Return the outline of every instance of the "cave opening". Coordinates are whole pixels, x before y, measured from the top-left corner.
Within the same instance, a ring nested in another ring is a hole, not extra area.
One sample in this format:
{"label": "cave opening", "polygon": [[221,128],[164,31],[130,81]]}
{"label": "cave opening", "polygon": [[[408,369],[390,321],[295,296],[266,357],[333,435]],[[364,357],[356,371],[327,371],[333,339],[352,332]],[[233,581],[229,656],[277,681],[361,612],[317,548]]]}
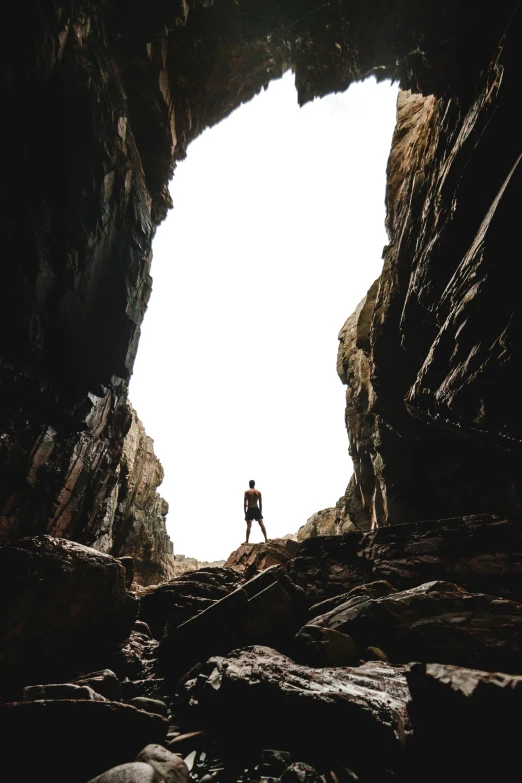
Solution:
{"label": "cave opening", "polygon": [[[212,561],[224,558],[243,540],[242,494],[252,476],[262,491],[269,538],[294,534],[314,512],[334,504],[345,489],[352,470],[344,424],[344,390],[336,372],[337,334],[380,272],[386,236],[384,202],[386,166],[396,114],[397,84],[372,78],[298,108],[293,73],[289,72],[192,142],[169,187],[174,206],[154,239],[153,287],[130,387],[130,398],[145,426],[166,472],[160,491],[170,505],[167,527],[177,553]],[[251,541],[260,540],[261,533],[255,525]]]}

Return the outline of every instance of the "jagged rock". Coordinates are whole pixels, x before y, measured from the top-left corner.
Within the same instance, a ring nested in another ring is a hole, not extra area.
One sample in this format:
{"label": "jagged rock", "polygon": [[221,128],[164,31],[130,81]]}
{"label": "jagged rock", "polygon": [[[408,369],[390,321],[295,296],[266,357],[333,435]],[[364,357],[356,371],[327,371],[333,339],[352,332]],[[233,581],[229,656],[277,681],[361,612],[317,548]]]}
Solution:
{"label": "jagged rock", "polygon": [[[0,704],[0,732],[4,746],[10,750],[3,762],[4,773],[16,779],[20,758],[24,759],[24,778],[28,780],[41,778],[63,783],[84,783],[104,771],[135,757],[146,743],[163,743],[169,723],[160,716],[139,710],[131,706],[113,702],[103,701],[46,700],[4,704]],[[59,739],[59,752],[49,753]],[[28,738],[30,738],[31,754],[26,753]]]}
{"label": "jagged rock", "polygon": [[522,604],[482,594],[469,593],[453,584],[445,582],[430,582],[415,588],[379,597],[354,597],[326,614],[314,617],[311,625],[305,626],[300,633],[312,635],[314,626],[348,634],[355,643],[361,657],[368,646],[382,649],[391,663],[403,663],[414,660],[446,663],[495,671],[517,672],[522,670]]}
{"label": "jagged rock", "polygon": [[155,584],[169,579],[175,575],[173,545],[166,529],[167,503],[156,491],[164,477],[163,467],[154,452],[153,441],[146,433],[143,425],[133,407],[127,402],[130,414],[130,425],[124,441],[120,463],[118,467],[118,482],[114,489],[115,498],[104,519],[94,546],[99,549],[119,557],[131,557],[133,562],[133,580],[136,584],[145,585]]}
{"label": "jagged rock", "polygon": [[231,568],[237,571],[246,579],[252,578],[256,573],[274,565],[285,567],[287,562],[297,553],[298,543],[289,537],[284,539],[271,539],[267,542],[255,544],[242,544],[236,551],[231,554],[225,563],[225,567]]}
{"label": "jagged rock", "polygon": [[127,678],[131,680],[141,680],[154,672],[158,643],[148,635],[132,630],[128,639],[125,643],[118,646],[115,652],[106,657],[106,663],[116,674],[121,681]]}
{"label": "jagged rock", "polygon": [[334,769],[336,764],[347,764],[356,772],[363,768],[368,780],[385,780],[390,772],[397,774],[403,766],[403,743],[410,730],[407,709],[409,693],[404,674],[405,667],[394,667],[381,663],[367,663],[358,668],[314,669],[296,665],[291,660],[269,648],[256,646],[241,650],[235,650],[226,657],[214,657],[207,662],[198,678],[186,683],[187,696],[194,710],[204,709],[209,718],[209,729],[216,738],[225,757],[237,755],[239,759],[267,747],[282,748],[320,771]]}
{"label": "jagged rock", "polygon": [[250,644],[269,644],[276,647],[285,647],[300,626],[306,610],[305,598],[301,590],[292,583],[281,566],[271,566],[208,608],[166,635],[160,642],[159,659],[161,670],[167,680],[173,683],[199,661],[205,661],[211,654],[225,654],[234,648]]}
{"label": "jagged rock", "polygon": [[[519,297],[494,259],[506,256],[515,239],[513,219],[521,181],[517,142],[508,127],[508,114],[517,90],[515,42],[521,35],[521,17],[515,17],[507,35],[491,53],[474,83],[474,91],[456,102],[447,94],[400,92],[396,124],[388,166],[386,201],[389,244],[384,250],[384,271],[341,331],[337,370],[347,387],[346,420],[360,499],[374,524],[384,525],[486,512],[520,515],[520,421],[511,419],[511,397],[518,385],[514,370],[519,358]],[[488,159],[498,161],[495,175],[486,172]]]}
{"label": "jagged rock", "polygon": [[522,600],[522,543],[520,534],[514,525],[506,520],[486,514],[453,519],[432,520],[406,525],[397,525],[365,533],[352,532],[339,537],[320,537],[308,539],[301,543],[296,557],[289,563],[287,570],[293,581],[304,589],[312,605],[374,580],[387,580],[394,588],[405,589],[425,582],[437,580],[454,582],[467,589]]}
{"label": "jagged rock", "polygon": [[3,688],[19,682],[25,684],[58,680],[87,667],[117,642],[128,637],[137,612],[137,601],[125,588],[125,569],[116,559],[79,544],[45,535],[22,540],[11,546],[0,549],[0,679]]}
{"label": "jagged rock", "polygon": [[88,686],[69,683],[53,684],[28,686],[22,689],[22,701],[48,700],[65,699],[97,701],[106,701],[105,697],[98,693]]}
{"label": "jagged rock", "polygon": [[308,615],[310,620],[319,615],[323,615],[344,604],[349,600],[355,604],[357,599],[363,601],[369,598],[376,598],[389,595],[397,591],[390,583],[384,580],[380,580],[358,586],[347,592],[338,595],[313,605],[309,610]]}
{"label": "jagged rock", "polygon": [[169,631],[188,620],[196,614],[204,610],[236,588],[242,583],[243,579],[236,570],[216,567],[203,569],[185,574],[180,577],[169,582],[150,589],[141,595],[140,602],[140,619],[146,622],[156,639],[161,639],[167,627]]}
{"label": "jagged rock", "polygon": [[119,701],[121,697],[120,684],[117,676],[111,669],[105,669],[104,670],[82,674],[82,675],[74,680],[74,684],[85,685],[103,696],[110,701]]}
{"label": "jagged rock", "polygon": [[421,778],[429,783],[444,780],[450,783],[466,780],[488,783],[493,780],[510,780],[519,764],[520,718],[522,706],[522,677],[462,668],[434,663],[412,665],[406,676],[411,695],[411,701],[408,707],[413,729],[412,743],[409,750],[410,756],[409,779],[414,780]]}

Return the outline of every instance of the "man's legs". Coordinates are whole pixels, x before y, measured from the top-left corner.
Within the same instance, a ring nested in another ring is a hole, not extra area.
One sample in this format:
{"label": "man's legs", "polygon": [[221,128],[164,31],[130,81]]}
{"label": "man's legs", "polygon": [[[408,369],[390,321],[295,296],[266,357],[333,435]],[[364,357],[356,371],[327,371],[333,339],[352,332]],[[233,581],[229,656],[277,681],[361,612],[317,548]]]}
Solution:
{"label": "man's legs", "polygon": [[[268,542],[267,535],[263,520],[262,519],[258,520],[258,521],[264,536],[265,542]],[[248,542],[248,537],[247,540]]]}
{"label": "man's legs", "polygon": [[252,524],[252,522],[251,520],[247,520],[246,522],[247,528],[246,535],[246,539],[244,543],[248,543]]}

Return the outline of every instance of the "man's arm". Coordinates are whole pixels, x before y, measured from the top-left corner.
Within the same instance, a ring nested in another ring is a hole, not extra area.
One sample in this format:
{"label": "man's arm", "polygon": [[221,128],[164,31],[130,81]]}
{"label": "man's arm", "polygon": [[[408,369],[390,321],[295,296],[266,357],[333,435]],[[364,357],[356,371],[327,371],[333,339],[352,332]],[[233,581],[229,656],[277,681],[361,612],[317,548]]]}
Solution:
{"label": "man's arm", "polygon": [[262,495],[260,491],[259,493],[259,497],[258,498],[259,502],[259,506],[261,513],[262,511]]}
{"label": "man's arm", "polygon": [[245,490],[244,497],[244,512],[246,516],[247,508],[247,493]]}

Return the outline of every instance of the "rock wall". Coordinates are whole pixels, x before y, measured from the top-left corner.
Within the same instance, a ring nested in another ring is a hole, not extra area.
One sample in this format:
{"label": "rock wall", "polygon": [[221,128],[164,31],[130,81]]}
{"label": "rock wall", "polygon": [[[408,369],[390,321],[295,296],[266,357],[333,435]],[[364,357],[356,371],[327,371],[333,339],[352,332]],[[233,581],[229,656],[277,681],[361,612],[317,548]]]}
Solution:
{"label": "rock wall", "polygon": [[117,479],[107,505],[107,511],[100,528],[100,534],[93,544],[94,548],[111,554],[116,557],[131,556],[134,561],[134,580],[136,584],[145,585],[166,581],[176,575],[172,542],[166,530],[166,518],[168,511],[168,504],[156,490],[163,480],[164,472],[161,464],[154,452],[152,439],[146,434],[144,427],[131,405],[127,403],[131,418],[131,424],[124,441],[121,459],[116,471]]}
{"label": "rock wall", "polygon": [[520,144],[510,120],[517,104],[516,49],[519,19],[508,29],[468,100],[400,92],[398,101],[397,120],[388,167],[386,202],[389,245],[385,248],[383,272],[341,331],[337,371],[347,387],[346,419],[356,479],[363,507],[369,512],[372,526],[482,512],[520,516],[521,435],[519,416],[511,400],[517,388],[516,371],[520,329],[520,301],[512,279],[512,255],[520,181]]}

